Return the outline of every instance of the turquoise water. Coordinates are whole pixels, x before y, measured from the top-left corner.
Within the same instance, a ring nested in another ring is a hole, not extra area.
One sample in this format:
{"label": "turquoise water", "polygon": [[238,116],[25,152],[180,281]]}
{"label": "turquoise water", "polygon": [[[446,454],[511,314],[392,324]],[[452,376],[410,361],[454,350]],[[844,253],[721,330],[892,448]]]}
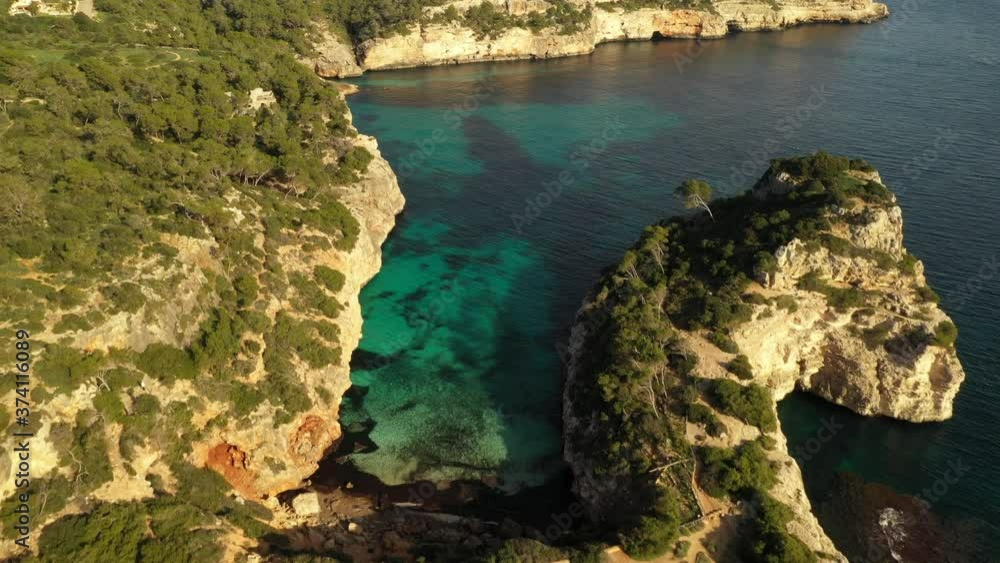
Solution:
{"label": "turquoise water", "polygon": [[349,100],[360,130],[376,136],[399,176],[409,204],[385,249],[385,269],[364,291],[365,334],[352,376],[365,398],[345,405],[347,419],[371,421],[374,450],[351,456],[357,467],[391,484],[424,479],[486,478],[509,489],[540,483],[560,472],[560,344],[584,295],[604,267],[616,261],[645,225],[681,210],[671,189],[687,177],[701,176],[729,195],[749,188],[773,157],[824,149],[870,160],[899,194],[906,218],[908,247],[925,261],[932,282],[962,330],[958,351],[969,375],[950,422],[925,426],[863,418],[799,395],[780,404],[781,419],[794,449],[812,438],[822,419],[833,416],[846,428],[801,466],[813,501],[821,501],[835,472],[847,469],[911,495],[934,483],[951,462],[964,459],[971,469],[932,504],[933,511],[952,517],[1000,523],[1000,430],[1000,375],[997,371],[995,316],[1000,307],[995,241],[1000,239],[995,213],[1000,207],[1000,46],[994,38],[995,11],[983,1],[896,4],[894,19],[869,26],[819,26],[769,34],[746,34],[699,44],[687,41],[606,45],[591,56],[553,61],[472,65],[371,74],[357,81],[363,91]]}

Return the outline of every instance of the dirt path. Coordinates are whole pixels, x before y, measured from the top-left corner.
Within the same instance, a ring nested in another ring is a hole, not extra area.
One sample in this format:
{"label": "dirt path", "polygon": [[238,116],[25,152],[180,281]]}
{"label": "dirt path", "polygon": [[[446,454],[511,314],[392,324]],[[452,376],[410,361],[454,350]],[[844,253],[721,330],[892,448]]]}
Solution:
{"label": "dirt path", "polygon": [[147,70],[161,67],[167,64],[177,62],[182,60],[182,55],[179,53],[174,51],[164,50],[164,52],[168,53],[176,57],[172,60],[147,66],[144,68]]}

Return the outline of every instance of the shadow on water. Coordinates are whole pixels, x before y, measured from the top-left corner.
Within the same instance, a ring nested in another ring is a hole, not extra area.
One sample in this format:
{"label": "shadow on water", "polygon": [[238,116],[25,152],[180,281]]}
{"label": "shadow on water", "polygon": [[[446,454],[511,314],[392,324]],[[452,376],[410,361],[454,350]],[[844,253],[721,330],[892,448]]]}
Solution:
{"label": "shadow on water", "polygon": [[[444,513],[496,522],[509,518],[521,524],[543,529],[552,523],[554,515],[566,513],[570,504],[575,500],[570,490],[571,476],[567,468],[548,479],[543,485],[524,488],[513,494],[509,494],[483,481],[464,480],[436,483],[429,481],[419,481],[393,486],[385,484],[377,477],[358,469],[348,456],[361,451],[373,451],[378,446],[368,437],[369,427],[353,432],[346,432],[335,450],[322,461],[316,473],[310,478],[311,488],[322,494],[338,490],[353,496],[368,498],[377,511],[394,504],[407,506],[427,512]],[[295,496],[298,491],[286,495],[285,501]]]}

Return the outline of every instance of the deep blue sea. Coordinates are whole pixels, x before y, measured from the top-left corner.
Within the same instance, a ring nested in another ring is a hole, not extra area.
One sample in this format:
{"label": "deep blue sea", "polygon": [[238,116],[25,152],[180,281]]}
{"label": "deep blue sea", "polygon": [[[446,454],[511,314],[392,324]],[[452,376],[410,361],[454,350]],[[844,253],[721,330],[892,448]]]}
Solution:
{"label": "deep blue sea", "polygon": [[409,203],[385,249],[385,268],[364,291],[365,334],[352,378],[365,399],[345,404],[346,418],[371,420],[375,450],[351,457],[357,467],[393,485],[423,479],[488,478],[508,489],[539,484],[560,471],[561,344],[583,297],[605,267],[616,261],[646,225],[682,210],[671,192],[684,178],[703,177],[725,195],[748,190],[772,158],[823,150],[869,160],[898,195],[905,214],[907,247],[926,262],[928,277],[961,330],[958,350],[968,375],[950,422],[920,425],[860,417],[803,395],[792,395],[778,406],[793,450],[813,437],[822,420],[833,417],[845,428],[801,466],[815,504],[823,499],[836,472],[846,470],[910,495],[934,484],[951,463],[962,462],[970,469],[931,504],[935,514],[976,522],[991,535],[1000,537],[1000,376],[997,349],[1000,306],[1000,221],[1000,45],[996,6],[983,0],[890,2],[893,18],[868,26],[817,25],[776,33],[747,33],[716,41],[672,41],[603,45],[591,56],[539,62],[494,63],[374,73],[355,81],[362,91],[348,100],[359,129],[376,137],[396,170]]}

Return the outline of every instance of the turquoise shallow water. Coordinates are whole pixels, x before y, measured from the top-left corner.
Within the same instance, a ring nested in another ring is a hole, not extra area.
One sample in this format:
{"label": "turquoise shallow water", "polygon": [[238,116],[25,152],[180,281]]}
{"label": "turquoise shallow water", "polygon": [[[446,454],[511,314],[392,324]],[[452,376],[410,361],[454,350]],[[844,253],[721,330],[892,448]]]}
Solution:
{"label": "turquoise shallow water", "polygon": [[385,250],[385,269],[364,291],[365,334],[352,379],[367,395],[344,406],[347,419],[370,419],[376,450],[351,456],[357,467],[391,484],[423,479],[496,478],[507,488],[540,483],[560,471],[560,345],[581,299],[605,266],[616,261],[645,225],[681,210],[670,192],[681,180],[699,175],[725,194],[747,190],[774,157],[822,149],[868,159],[899,194],[906,218],[908,247],[925,261],[931,279],[962,331],[958,350],[969,375],[951,422],[923,426],[860,417],[807,397],[792,396],[779,405],[782,422],[794,449],[810,440],[824,418],[834,417],[846,427],[802,466],[813,501],[822,500],[835,471],[848,470],[912,495],[933,484],[951,461],[965,460],[971,469],[932,504],[936,513],[980,521],[996,537],[1000,520],[1000,424],[996,340],[1000,293],[995,267],[1000,205],[1000,46],[994,37],[996,13],[982,1],[892,4],[894,19],[869,26],[819,26],[769,34],[742,34],[722,41],[619,44],[601,47],[593,56],[533,63],[502,63],[376,73],[357,80],[363,91],[349,100],[360,130],[376,136],[399,176],[409,204]]}

